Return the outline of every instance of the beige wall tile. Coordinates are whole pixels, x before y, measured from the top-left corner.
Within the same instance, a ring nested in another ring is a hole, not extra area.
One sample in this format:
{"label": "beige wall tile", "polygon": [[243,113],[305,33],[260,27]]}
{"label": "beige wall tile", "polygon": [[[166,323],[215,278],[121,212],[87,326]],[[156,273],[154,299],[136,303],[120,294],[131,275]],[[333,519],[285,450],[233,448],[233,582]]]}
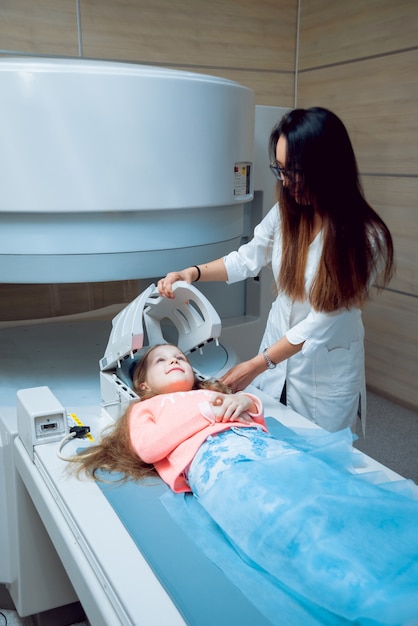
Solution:
{"label": "beige wall tile", "polygon": [[150,281],[131,281],[117,281],[105,283],[67,284],[57,285],[39,284],[0,284],[0,322],[49,318],[82,313],[88,311],[94,311],[114,304],[127,303],[134,299],[142,290],[149,286]]}
{"label": "beige wall tile", "polygon": [[5,51],[17,51],[21,53],[74,56],[78,56],[78,38],[76,8],[76,0],[0,0],[0,50]]}
{"label": "beige wall tile", "polygon": [[418,4],[416,0],[351,0],[347,1],[337,0],[301,0],[301,29],[299,63],[300,69],[310,68],[327,64],[340,62],[417,46],[418,26]]}
{"label": "beige wall tile", "polygon": [[174,3],[169,0],[81,0],[81,17],[84,55],[88,57],[122,59],[140,62],[212,67],[235,67],[253,69],[294,70],[297,0],[264,0],[258,3],[251,0],[231,0],[224,2],[209,2],[205,0],[178,0]]}
{"label": "beige wall tile", "polygon": [[370,173],[407,174],[418,175],[417,147],[418,143],[418,49],[410,52],[365,61],[300,73],[298,79],[298,106],[322,105],[334,111],[344,120],[352,139],[361,171]]}
{"label": "beige wall tile", "polygon": [[406,296],[396,293],[385,291],[376,296],[366,307],[364,314],[366,333],[366,379],[369,387],[401,403],[416,409],[418,404],[417,366],[418,342],[417,322],[418,318],[418,298]]}
{"label": "beige wall tile", "polygon": [[[235,81],[244,86],[248,87],[254,91],[256,104],[262,105],[273,106],[292,107],[294,103],[294,75],[290,73],[237,70],[238,69],[207,69],[202,67],[195,70],[199,73],[215,76]],[[179,66],[175,69],[185,69]]]}
{"label": "beige wall tile", "polygon": [[[363,177],[363,184],[367,199],[385,221],[391,231],[394,242],[397,265],[396,274],[390,284],[390,288],[411,294],[418,297],[418,178],[374,177]],[[415,327],[418,329],[418,319]]]}

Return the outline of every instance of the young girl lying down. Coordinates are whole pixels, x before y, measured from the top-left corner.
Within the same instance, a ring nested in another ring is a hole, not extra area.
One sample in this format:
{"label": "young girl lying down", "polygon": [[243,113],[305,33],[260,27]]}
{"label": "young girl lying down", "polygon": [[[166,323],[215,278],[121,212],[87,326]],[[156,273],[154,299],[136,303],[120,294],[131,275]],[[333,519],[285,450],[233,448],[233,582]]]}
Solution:
{"label": "young girl lying down", "polygon": [[232,394],[218,382],[198,381],[185,355],[175,345],[163,344],[151,348],[137,365],[134,375],[134,387],[141,399],[134,403],[97,445],[85,449],[75,459],[79,470],[97,479],[99,469],[121,472],[128,478],[141,479],[155,472],[176,492],[192,491],[207,512],[246,561],[280,586],[335,615],[337,624],[349,621],[370,626],[380,624],[407,625],[418,624],[418,500],[370,483],[287,442],[275,438],[268,432],[259,399],[248,393]]}

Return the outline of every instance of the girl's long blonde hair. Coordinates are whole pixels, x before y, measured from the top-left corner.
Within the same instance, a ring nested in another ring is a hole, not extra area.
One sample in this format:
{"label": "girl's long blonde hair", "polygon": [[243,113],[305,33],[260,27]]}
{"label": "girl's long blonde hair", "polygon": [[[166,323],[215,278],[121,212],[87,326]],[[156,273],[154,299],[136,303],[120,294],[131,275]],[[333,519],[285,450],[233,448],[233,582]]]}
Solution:
{"label": "girl's long blonde hair", "polygon": [[[122,482],[128,479],[141,480],[148,477],[154,477],[158,475],[153,465],[144,462],[132,448],[130,438],[129,423],[132,407],[139,402],[149,399],[157,394],[140,389],[140,384],[146,380],[148,357],[161,343],[150,348],[137,364],[133,373],[133,388],[140,398],[131,404],[122,416],[113,424],[103,431],[101,438],[98,444],[84,449],[77,455],[70,459],[74,463],[73,467],[77,476],[85,475],[96,480],[105,480],[100,471],[120,473],[121,477],[117,481]],[[195,374],[193,389],[207,389],[227,393],[231,393],[230,389],[218,380],[201,380]]]}

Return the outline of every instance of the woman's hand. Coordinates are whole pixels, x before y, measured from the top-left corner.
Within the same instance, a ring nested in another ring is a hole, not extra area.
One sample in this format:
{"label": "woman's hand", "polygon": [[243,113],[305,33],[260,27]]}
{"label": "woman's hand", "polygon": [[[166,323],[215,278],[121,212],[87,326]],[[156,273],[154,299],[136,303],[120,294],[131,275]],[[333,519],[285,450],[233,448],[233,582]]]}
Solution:
{"label": "woman's hand", "polygon": [[212,281],[226,281],[228,277],[223,258],[221,258],[210,262],[189,267],[182,270],[168,273],[166,276],[158,281],[157,286],[160,295],[169,298],[174,298],[172,287],[173,283],[180,281],[184,281],[190,284],[199,281],[203,282]]}
{"label": "woman's hand", "polygon": [[173,284],[178,281],[184,281],[191,284],[196,277],[197,271],[195,267],[190,267],[180,271],[172,272],[168,273],[165,277],[159,280],[157,284],[157,288],[160,294],[161,295],[168,298],[174,298],[172,287]]}
{"label": "woman's hand", "polygon": [[258,356],[238,364],[230,369],[220,380],[235,392],[244,390],[254,379],[266,369],[265,361],[262,355],[256,355]]}
{"label": "woman's hand", "polygon": [[253,401],[247,396],[243,394],[236,395],[232,394],[215,393],[210,401],[216,422],[240,421],[247,424],[253,421],[247,411],[253,409],[254,411]]}

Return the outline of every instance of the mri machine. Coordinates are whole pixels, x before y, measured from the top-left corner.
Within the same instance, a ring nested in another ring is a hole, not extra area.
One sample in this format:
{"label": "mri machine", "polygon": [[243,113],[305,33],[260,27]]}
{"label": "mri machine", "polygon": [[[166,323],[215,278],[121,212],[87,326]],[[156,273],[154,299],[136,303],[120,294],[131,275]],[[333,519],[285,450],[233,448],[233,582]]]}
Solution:
{"label": "mri machine", "polygon": [[[239,359],[256,352],[271,298],[269,272],[240,286],[176,284],[175,301],[160,299],[152,281],[173,268],[201,263],[229,252],[251,235],[254,226],[271,205],[274,189],[268,170],[267,140],[271,128],[285,110],[274,107],[255,107],[251,90],[230,81],[189,73],[126,64],[79,61],[17,59],[0,62],[2,146],[0,160],[3,181],[0,197],[0,283],[66,283],[141,279],[144,290],[111,321],[49,322],[3,327],[0,332],[2,370],[0,392],[0,583],[6,586],[21,617],[80,602],[92,625],[154,625],[272,624],[243,592],[202,553],[160,504],[163,484],[141,487],[139,501],[134,486],[106,491],[89,480],[80,481],[68,474],[56,451],[65,440],[66,455],[75,452],[81,441],[68,435],[71,428],[89,426],[86,439],[94,440],[136,397],[130,386],[130,369],[143,348],[160,340],[176,342],[188,354],[196,371],[203,377],[220,375]],[[293,411],[262,395],[266,414],[290,428],[317,428]],[[400,477],[361,453],[361,472],[379,469],[383,480],[396,480]],[[119,508],[133,507],[134,524]]]}

